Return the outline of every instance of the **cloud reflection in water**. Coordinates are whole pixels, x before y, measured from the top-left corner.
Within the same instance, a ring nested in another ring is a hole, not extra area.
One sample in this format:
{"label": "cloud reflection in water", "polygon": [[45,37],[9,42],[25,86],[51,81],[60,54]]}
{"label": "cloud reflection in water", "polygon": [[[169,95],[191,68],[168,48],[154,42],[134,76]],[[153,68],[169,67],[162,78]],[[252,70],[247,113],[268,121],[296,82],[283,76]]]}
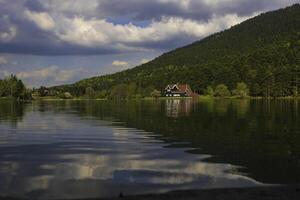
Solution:
{"label": "cloud reflection in water", "polygon": [[[202,161],[209,156],[198,154],[198,155],[186,153],[187,148],[166,148],[165,144],[152,138],[149,133],[134,129],[128,129],[112,123],[93,119],[80,118],[73,114],[48,112],[42,114],[34,110],[27,113],[23,120],[13,127],[6,123],[0,123],[1,137],[4,142],[0,143],[0,195],[27,196],[41,198],[71,198],[116,196],[121,192],[128,194],[159,192],[181,189],[228,187],[255,186],[259,183],[247,177],[230,173],[237,168],[229,164],[215,164]],[[4,134],[5,130],[13,134]],[[15,129],[14,133],[9,129]]]}

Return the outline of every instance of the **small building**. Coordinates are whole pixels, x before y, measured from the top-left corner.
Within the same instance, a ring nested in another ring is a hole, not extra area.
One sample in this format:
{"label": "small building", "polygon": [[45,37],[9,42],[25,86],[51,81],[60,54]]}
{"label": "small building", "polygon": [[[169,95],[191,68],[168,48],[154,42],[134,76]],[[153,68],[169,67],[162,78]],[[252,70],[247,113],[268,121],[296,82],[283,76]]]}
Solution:
{"label": "small building", "polygon": [[165,89],[165,96],[168,97],[192,97],[194,93],[193,92],[188,84],[170,84],[172,85],[168,85]]}

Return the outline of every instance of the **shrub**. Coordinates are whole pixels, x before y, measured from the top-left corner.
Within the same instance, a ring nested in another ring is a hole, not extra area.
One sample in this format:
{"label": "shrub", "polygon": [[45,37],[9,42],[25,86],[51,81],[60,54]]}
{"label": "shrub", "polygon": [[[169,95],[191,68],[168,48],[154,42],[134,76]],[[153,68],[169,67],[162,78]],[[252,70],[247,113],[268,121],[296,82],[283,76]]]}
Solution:
{"label": "shrub", "polygon": [[248,84],[243,83],[245,82],[240,82],[239,84],[238,82],[235,90],[233,90],[233,94],[238,96],[242,98],[247,97],[249,94],[249,89],[247,85]]}
{"label": "shrub", "polygon": [[219,97],[229,97],[231,95],[230,91],[229,91],[227,86],[223,84],[221,84],[217,86],[215,90],[215,95]]}
{"label": "shrub", "polygon": [[161,92],[155,89],[155,91],[154,89],[151,93],[151,97],[157,98],[161,96]]}
{"label": "shrub", "polygon": [[215,96],[215,92],[213,88],[210,86],[209,85],[206,89],[205,94],[209,96]]}

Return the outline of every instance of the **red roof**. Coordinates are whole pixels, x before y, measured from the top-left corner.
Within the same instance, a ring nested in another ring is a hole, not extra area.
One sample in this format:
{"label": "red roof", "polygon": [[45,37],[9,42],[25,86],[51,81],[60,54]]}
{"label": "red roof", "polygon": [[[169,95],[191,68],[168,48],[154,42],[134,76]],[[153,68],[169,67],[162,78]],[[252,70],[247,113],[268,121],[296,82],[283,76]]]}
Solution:
{"label": "red roof", "polygon": [[189,85],[187,84],[170,84],[172,85],[168,85],[166,88],[166,89],[168,88],[175,89],[175,88],[178,90],[175,90],[176,92],[181,93],[185,93],[185,92],[189,95],[191,95],[193,93]]}
{"label": "red roof", "polygon": [[178,91],[180,92],[184,92],[189,91],[189,86],[186,84],[179,84],[181,85],[177,85],[179,89]]}

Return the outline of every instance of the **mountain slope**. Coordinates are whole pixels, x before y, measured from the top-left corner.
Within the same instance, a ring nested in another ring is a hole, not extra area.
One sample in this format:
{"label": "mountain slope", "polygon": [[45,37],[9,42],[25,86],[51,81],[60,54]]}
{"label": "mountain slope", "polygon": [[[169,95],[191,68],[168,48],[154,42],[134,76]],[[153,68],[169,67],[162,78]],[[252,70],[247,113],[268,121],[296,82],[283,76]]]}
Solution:
{"label": "mountain slope", "polygon": [[150,62],[128,70],[110,75],[102,76],[83,80],[71,85],[54,87],[53,89],[61,91],[68,91],[76,95],[82,95],[87,87],[91,87],[95,90],[110,90],[113,86],[124,83],[127,84],[134,83],[139,87],[143,89],[152,86],[157,89],[162,90],[166,84],[179,82],[190,84],[193,89],[199,93],[203,93],[206,87],[210,85],[214,86],[223,83],[233,89],[238,82],[246,82],[250,89],[252,95],[265,95],[282,96],[291,95],[295,86],[295,72],[299,66],[300,60],[299,48],[300,44],[300,4],[283,9],[263,14],[248,20],[225,31],[214,34],[202,40],[189,45],[164,54]]}

